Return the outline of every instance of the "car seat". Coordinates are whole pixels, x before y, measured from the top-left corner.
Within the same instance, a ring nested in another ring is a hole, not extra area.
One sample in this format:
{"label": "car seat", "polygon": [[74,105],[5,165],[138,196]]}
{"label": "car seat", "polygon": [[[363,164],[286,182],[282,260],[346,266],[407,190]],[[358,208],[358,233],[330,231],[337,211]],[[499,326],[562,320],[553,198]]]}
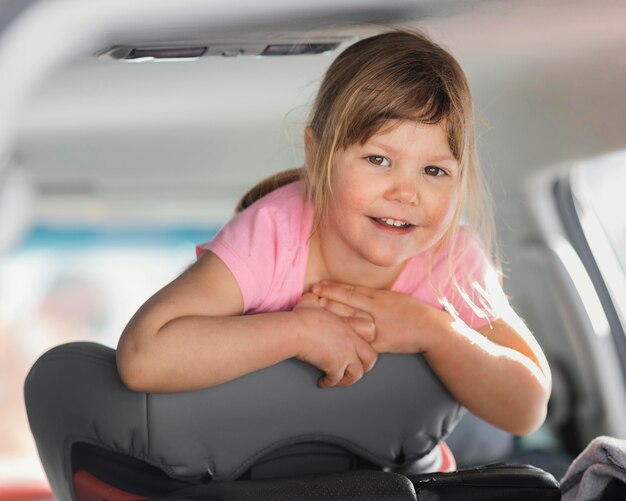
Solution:
{"label": "car seat", "polygon": [[[108,501],[150,499],[209,499],[217,501],[247,499],[415,499],[418,490],[458,485],[459,473],[427,475],[420,474],[440,467],[440,449],[436,446],[454,426],[463,411],[419,355],[381,355],[376,367],[359,383],[346,388],[320,389],[315,384],[321,373],[313,367],[293,359],[212,388],[190,392],[166,394],[148,394],[129,391],[118,378],[114,350],[94,343],[70,343],[49,350],[35,363],[25,382],[25,398],[29,421],[46,474],[57,499],[77,501]],[[504,484],[509,490],[506,500],[513,501],[510,491],[512,484],[553,496],[558,494],[558,485],[551,476],[540,470],[526,470],[521,478],[515,469],[468,474],[483,486],[490,479],[501,486],[489,492],[502,496]],[[504,499],[483,494],[476,499]],[[560,499],[536,495],[536,499]]]}

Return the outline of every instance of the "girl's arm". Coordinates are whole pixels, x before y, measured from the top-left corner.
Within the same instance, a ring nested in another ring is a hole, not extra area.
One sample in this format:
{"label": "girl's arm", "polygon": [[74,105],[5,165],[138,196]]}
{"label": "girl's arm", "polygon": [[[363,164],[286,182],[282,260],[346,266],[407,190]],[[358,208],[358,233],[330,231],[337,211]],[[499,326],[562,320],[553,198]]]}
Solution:
{"label": "girl's arm", "polygon": [[545,420],[551,388],[551,375],[545,357],[526,327],[514,329],[508,319],[499,318],[482,328],[474,330],[461,322],[442,321],[430,334],[424,354],[427,361],[453,395],[473,413],[500,428],[517,435],[526,435],[536,430]]}
{"label": "girl's arm", "polygon": [[352,384],[374,365],[376,353],[356,332],[367,338],[373,335],[372,325],[362,321],[349,321],[321,309],[308,298],[293,311],[242,316],[243,302],[239,287],[230,271],[220,259],[211,252],[207,252],[180,276],[149,299],[130,320],[119,341],[117,353],[117,364],[121,378],[128,387],[136,391],[151,392],[188,391],[216,385],[293,357],[298,357],[316,366],[327,374],[321,383],[328,386]]}
{"label": "girl's arm", "polygon": [[546,359],[537,342],[521,320],[510,307],[498,311],[499,317],[484,327],[474,330],[444,311],[423,303],[410,296],[396,292],[332,283],[321,283],[313,286],[313,292],[321,296],[323,307],[342,315],[349,316],[358,311],[370,313],[376,326],[376,338],[372,345],[378,352],[407,353],[421,353],[447,388],[461,404],[480,417],[505,430],[518,435],[527,434],[537,429],[544,421],[551,387],[551,375]]}

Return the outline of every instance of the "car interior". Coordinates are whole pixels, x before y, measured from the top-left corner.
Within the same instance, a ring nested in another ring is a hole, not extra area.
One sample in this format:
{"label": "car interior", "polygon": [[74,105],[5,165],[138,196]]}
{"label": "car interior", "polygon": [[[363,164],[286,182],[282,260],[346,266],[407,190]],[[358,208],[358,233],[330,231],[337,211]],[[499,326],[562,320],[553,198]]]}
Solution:
{"label": "car interior", "polygon": [[[616,1],[431,0],[283,2],[279,0],[212,2],[197,0],[0,0],[0,395],[0,500],[255,499],[562,499],[558,483],[578,455],[596,437],[626,438],[626,204],[622,192],[626,182],[626,30],[626,5]],[[115,368],[115,345],[128,319],[147,298],[195,261],[195,245],[210,240],[231,216],[241,195],[270,174],[303,165],[303,132],[311,103],[326,68],[351,43],[395,26],[418,28],[451,51],[467,73],[475,102],[480,161],[492,194],[506,295],[545,351],[554,378],[547,419],[538,432],[518,438],[461,409],[419,356],[382,356],[372,374],[340,394],[315,388],[316,370],[294,359],[210,389],[178,394],[139,394],[124,387]],[[448,460],[432,451],[444,439],[457,464],[447,473],[429,473]],[[600,499],[623,499],[625,483],[612,480]]]}

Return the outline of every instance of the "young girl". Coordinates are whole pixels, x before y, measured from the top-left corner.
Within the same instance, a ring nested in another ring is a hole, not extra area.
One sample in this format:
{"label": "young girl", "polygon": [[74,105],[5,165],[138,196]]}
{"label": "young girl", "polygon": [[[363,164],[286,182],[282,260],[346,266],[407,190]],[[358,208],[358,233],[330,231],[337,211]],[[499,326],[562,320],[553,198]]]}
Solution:
{"label": "young girl", "polygon": [[322,388],[353,385],[375,365],[378,353],[420,353],[460,404],[487,421],[514,434],[529,434],[544,421],[550,389],[550,373],[543,353],[526,327],[508,304],[488,257],[490,218],[485,208],[475,148],[471,97],[465,75],[451,55],[418,33],[396,31],[361,40],[344,51],[331,65],[321,85],[305,135],[305,167],[284,173],[258,186],[242,200],[240,211],[211,242],[198,247],[198,262],[148,300],[131,319],[120,340],[116,357],[121,377],[130,389],[147,392],[168,392],[192,390],[216,385],[293,357],[317,366],[324,374],[318,383]]}

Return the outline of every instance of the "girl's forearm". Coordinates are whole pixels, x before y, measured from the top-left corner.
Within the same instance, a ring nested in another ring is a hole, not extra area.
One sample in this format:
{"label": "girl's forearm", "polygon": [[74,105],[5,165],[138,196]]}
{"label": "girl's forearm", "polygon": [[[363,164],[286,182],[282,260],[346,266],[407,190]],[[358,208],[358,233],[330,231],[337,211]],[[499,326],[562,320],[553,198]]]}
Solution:
{"label": "girl's forearm", "polygon": [[118,346],[117,356],[118,368],[123,381],[132,390],[146,392],[167,392],[188,391],[213,386],[275,364],[298,354],[298,332],[301,327],[297,315],[293,312],[279,312],[254,315],[218,317],[198,316],[181,317],[173,320],[156,330],[145,324],[131,322],[125,331]]}
{"label": "girl's forearm", "polygon": [[463,324],[450,322],[438,332],[424,355],[429,364],[444,384],[459,402],[475,414],[498,427],[517,435],[525,435],[537,429],[544,422],[550,390],[550,377],[541,370],[535,362],[515,350],[497,344]]}

